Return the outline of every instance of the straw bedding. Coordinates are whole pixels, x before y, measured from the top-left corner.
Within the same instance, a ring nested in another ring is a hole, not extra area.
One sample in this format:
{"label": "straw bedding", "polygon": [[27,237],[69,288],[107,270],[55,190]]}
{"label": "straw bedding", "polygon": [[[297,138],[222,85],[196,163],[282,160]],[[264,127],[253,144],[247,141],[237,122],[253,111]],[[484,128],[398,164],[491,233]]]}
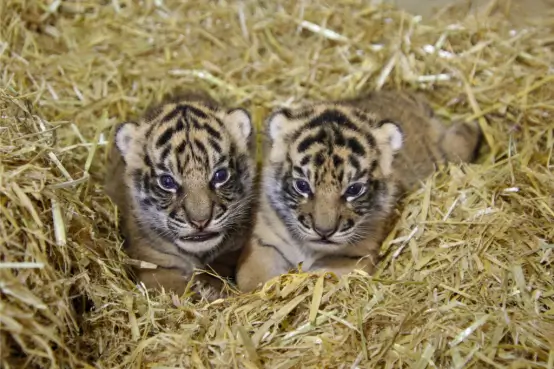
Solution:
{"label": "straw bedding", "polygon": [[[200,1],[47,1],[5,0],[0,5],[0,365],[4,368],[231,368],[554,368],[554,212],[553,135],[554,93],[552,16],[517,29],[503,16],[504,7],[495,2],[479,17],[466,17],[455,8],[428,22],[391,8],[369,6],[362,1]],[[173,88],[185,85],[207,88],[223,101],[250,108],[258,126],[273,107],[311,99],[338,98],[385,86],[424,90],[442,116],[452,119],[478,119],[486,134],[487,145],[478,164],[445,168],[399,205],[398,222],[382,248],[383,261],[373,277],[357,272],[340,280],[332,275],[322,278],[301,273],[286,275],[271,281],[262,291],[212,303],[192,303],[187,296],[149,295],[129,279],[116,223],[117,211],[102,192],[102,172],[111,129],[116,122],[133,117]]]}

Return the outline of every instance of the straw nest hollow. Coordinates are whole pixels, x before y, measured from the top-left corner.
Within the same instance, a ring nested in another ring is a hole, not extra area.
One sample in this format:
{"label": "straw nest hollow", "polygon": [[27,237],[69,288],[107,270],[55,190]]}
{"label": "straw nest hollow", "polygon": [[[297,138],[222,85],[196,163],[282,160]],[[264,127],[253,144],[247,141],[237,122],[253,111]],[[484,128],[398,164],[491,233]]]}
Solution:
{"label": "straw nest hollow", "polygon": [[[385,6],[371,6],[362,0],[314,1],[107,1],[7,0],[0,2],[0,365],[4,368],[395,368],[554,368],[554,157],[554,73],[553,15],[546,14],[538,21],[515,27],[503,14],[511,2],[494,1],[476,16],[467,16],[457,7],[427,21]],[[291,273],[271,281],[260,291],[209,304],[167,294],[150,295],[129,279],[116,223],[117,211],[103,193],[102,174],[112,125],[142,112],[144,108],[175,88],[186,85],[209,89],[216,97],[250,109],[258,126],[273,107],[309,100],[345,97],[384,87],[423,90],[440,114],[449,119],[477,119],[486,133],[486,147],[477,164],[444,168],[401,202],[397,224],[382,247],[383,260],[377,273],[371,277],[358,271],[343,279]]]}

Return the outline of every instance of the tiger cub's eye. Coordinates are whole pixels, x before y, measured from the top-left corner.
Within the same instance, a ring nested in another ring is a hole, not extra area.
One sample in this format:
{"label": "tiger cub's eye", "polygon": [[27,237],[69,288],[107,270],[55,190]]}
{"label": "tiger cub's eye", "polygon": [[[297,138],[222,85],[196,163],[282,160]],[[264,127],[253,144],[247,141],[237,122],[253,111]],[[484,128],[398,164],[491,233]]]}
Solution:
{"label": "tiger cub's eye", "polygon": [[174,192],[178,187],[178,185],[174,179],[169,175],[161,175],[158,179],[158,185],[164,190],[170,192]]}
{"label": "tiger cub's eye", "polygon": [[218,187],[222,185],[227,182],[230,177],[229,171],[226,169],[218,169],[214,174],[212,178],[212,184],[216,187]]}
{"label": "tiger cub's eye", "polygon": [[346,188],[345,195],[348,201],[350,201],[362,195],[365,191],[365,185],[361,183],[353,183],[355,184],[351,184],[347,189]]}
{"label": "tiger cub's eye", "polygon": [[294,187],[296,191],[300,194],[305,195],[309,195],[311,192],[310,184],[305,180],[301,179],[295,179],[294,182]]}

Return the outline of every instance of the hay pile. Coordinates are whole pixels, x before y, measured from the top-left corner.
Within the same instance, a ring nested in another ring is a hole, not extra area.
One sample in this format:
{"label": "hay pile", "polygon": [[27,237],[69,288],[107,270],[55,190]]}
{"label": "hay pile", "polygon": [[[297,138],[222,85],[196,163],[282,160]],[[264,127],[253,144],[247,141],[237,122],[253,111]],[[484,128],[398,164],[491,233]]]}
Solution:
{"label": "hay pile", "polygon": [[[254,1],[103,1],[3,0],[0,5],[0,364],[4,368],[137,368],[142,367],[235,368],[554,368],[554,157],[554,84],[553,15],[524,28],[512,28],[494,1],[481,18],[465,17],[455,9],[428,23],[393,9],[363,5],[364,1]],[[374,278],[358,273],[342,280],[300,274],[283,276],[260,292],[210,304],[193,304],[185,297],[149,296],[127,278],[115,221],[117,212],[104,195],[100,184],[109,132],[113,124],[141,112],[146,106],[174,88],[187,83],[211,89],[222,99],[250,108],[258,125],[272,107],[301,100],[342,97],[387,85],[426,90],[441,115],[456,119],[480,119],[489,146],[480,163],[462,169],[454,167],[429,179],[421,191],[411,194],[402,204],[400,220],[383,247],[384,262]]]}

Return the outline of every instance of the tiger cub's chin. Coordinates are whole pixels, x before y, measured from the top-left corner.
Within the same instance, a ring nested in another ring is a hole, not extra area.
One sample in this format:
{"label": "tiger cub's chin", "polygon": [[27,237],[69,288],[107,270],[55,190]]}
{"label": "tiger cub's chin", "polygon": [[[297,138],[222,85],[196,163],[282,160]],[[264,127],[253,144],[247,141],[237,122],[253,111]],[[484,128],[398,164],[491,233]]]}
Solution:
{"label": "tiger cub's chin", "polygon": [[341,275],[358,268],[372,274],[377,258],[378,250],[391,225],[391,214],[400,195],[413,189],[435,170],[435,166],[448,162],[469,162],[474,159],[481,142],[481,132],[477,124],[456,123],[448,127],[435,118],[432,110],[422,98],[413,94],[390,91],[381,91],[351,100],[315,103],[294,109],[284,109],[274,112],[266,121],[268,145],[262,179],[262,190],[255,228],[252,237],[242,253],[237,274],[237,282],[241,290],[248,291],[274,277],[287,272],[301,263],[303,271],[329,271]]}
{"label": "tiger cub's chin", "polygon": [[[218,104],[205,93],[185,93],[180,96],[164,102],[144,114],[138,121],[122,123],[117,127],[110,155],[105,190],[120,210],[125,249],[130,258],[155,264],[157,269],[135,269],[138,279],[149,288],[161,288],[182,294],[194,270],[214,268],[222,277],[233,277],[239,251],[248,239],[253,215],[255,171],[253,129],[249,113],[242,109],[227,109]],[[202,292],[222,287],[220,279],[204,277],[195,284]],[[213,298],[219,293],[208,293]]]}

